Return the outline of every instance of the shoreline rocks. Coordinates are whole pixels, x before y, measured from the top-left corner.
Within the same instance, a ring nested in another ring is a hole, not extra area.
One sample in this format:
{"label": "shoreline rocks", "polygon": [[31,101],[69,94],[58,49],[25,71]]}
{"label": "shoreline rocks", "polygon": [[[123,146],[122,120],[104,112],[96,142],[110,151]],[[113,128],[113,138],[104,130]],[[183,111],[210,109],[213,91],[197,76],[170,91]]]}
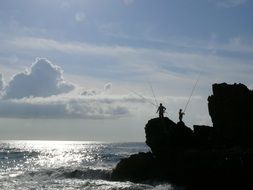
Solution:
{"label": "shoreline rocks", "polygon": [[163,180],[184,186],[188,189],[252,189],[251,178],[251,172],[253,168],[253,92],[244,85],[240,84],[235,84],[231,85],[223,83],[213,85],[213,95],[209,96],[208,101],[209,112],[213,123],[213,127],[194,125],[193,130],[187,126],[182,122],[175,123],[168,118],[156,118],[149,120],[145,127],[146,139],[146,144],[150,147],[152,152],[136,154],[121,160],[112,172],[111,177],[112,180],[140,182],[147,180]]}

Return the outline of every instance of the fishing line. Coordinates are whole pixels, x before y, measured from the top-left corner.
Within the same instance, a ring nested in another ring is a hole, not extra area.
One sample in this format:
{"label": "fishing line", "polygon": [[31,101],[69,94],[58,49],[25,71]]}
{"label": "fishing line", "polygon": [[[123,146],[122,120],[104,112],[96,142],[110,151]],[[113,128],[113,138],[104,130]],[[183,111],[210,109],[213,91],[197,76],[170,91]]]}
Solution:
{"label": "fishing line", "polygon": [[199,81],[200,77],[202,73],[202,71],[201,71],[198,76],[196,81],[192,89],[189,97],[183,112],[184,114],[188,106],[192,96],[194,92]]}
{"label": "fishing line", "polygon": [[140,94],[132,90],[128,89],[127,90],[135,94],[140,97],[147,102],[151,104],[157,108],[159,106],[156,105],[152,102],[147,99],[147,98]]}
{"label": "fishing line", "polygon": [[159,104],[158,104],[154,91],[153,87],[150,81],[148,79],[148,83],[149,85],[153,96],[157,107],[158,107]]}

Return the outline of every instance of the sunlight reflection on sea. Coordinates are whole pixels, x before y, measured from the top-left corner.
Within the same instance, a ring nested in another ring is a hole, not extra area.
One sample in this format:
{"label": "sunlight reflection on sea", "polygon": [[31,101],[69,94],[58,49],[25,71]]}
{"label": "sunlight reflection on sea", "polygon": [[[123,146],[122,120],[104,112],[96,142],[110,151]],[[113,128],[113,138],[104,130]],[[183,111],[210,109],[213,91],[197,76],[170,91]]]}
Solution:
{"label": "sunlight reflection on sea", "polygon": [[121,159],[138,152],[146,152],[150,149],[143,143],[115,143],[93,142],[83,141],[85,142],[67,141],[0,141],[0,189],[109,189],[107,190],[120,189],[125,190],[130,189],[134,190],[155,189],[165,189],[167,190],[173,188],[168,184],[163,184],[159,183],[151,184],[137,184],[129,182],[113,182],[109,180],[110,173],[112,169]]}

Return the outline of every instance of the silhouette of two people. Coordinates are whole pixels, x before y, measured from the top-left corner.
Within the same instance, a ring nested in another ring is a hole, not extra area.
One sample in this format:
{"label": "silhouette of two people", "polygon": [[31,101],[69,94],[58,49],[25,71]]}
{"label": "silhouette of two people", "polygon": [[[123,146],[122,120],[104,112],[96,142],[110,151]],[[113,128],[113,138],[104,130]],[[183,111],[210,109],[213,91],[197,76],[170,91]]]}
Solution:
{"label": "silhouette of two people", "polygon": [[179,121],[182,122],[183,116],[185,113],[182,112],[182,109],[180,109],[179,112]]}
{"label": "silhouette of two people", "polygon": [[159,118],[163,118],[164,117],[164,113],[166,109],[162,104],[161,102],[160,105],[158,108],[156,113],[159,113]]}
{"label": "silhouette of two people", "polygon": [[[159,113],[159,118],[163,118],[164,116],[165,111],[166,109],[162,104],[161,102],[158,108],[156,113]],[[184,111],[183,113],[181,108],[179,111],[179,121],[182,122],[183,122],[182,119],[183,119],[183,115],[185,115]]]}

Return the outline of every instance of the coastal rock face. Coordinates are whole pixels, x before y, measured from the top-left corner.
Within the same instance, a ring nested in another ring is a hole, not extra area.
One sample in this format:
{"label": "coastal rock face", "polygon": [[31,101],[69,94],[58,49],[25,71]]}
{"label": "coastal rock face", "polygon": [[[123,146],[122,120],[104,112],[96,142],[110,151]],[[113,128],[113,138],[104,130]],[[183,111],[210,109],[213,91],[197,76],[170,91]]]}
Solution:
{"label": "coastal rock face", "polygon": [[195,147],[202,148],[207,148],[212,146],[214,140],[213,139],[213,127],[202,125],[194,125],[193,128],[194,129],[193,134],[194,143]]}
{"label": "coastal rock face", "polygon": [[208,103],[209,113],[212,119],[215,136],[217,137],[218,144],[219,143],[233,146],[236,145],[248,146],[253,147],[253,92],[246,87],[245,85],[241,84],[235,84],[231,85],[229,84],[224,83],[220,84],[213,84],[213,95],[209,96]]}
{"label": "coastal rock face", "polygon": [[175,123],[168,118],[156,118],[149,120],[145,127],[146,139],[146,144],[150,147],[152,152],[136,154],[120,161],[112,173],[112,180],[128,180],[138,182],[148,180],[165,180],[177,184],[182,185],[189,189],[253,189],[252,178],[251,173],[253,170],[253,92],[244,85],[240,84],[230,85],[224,83],[213,85],[213,94],[208,99],[208,104],[209,112],[213,122],[213,127],[201,125],[194,125],[193,130],[188,127],[182,122]]}
{"label": "coastal rock face", "polygon": [[145,127],[146,139],[146,144],[151,148],[152,152],[155,156],[161,157],[168,154],[170,152],[175,149],[182,147],[188,147],[192,145],[193,143],[193,131],[182,122],[175,123],[171,120],[169,118],[165,117],[166,118],[156,118],[149,120]]}
{"label": "coastal rock face", "polygon": [[149,153],[140,153],[132,155],[128,158],[122,159],[117,166],[113,171],[114,172],[110,175],[112,180],[123,181],[131,181],[135,182],[142,181],[149,179],[152,179],[156,177],[157,172],[153,171],[156,170],[154,157],[153,157],[152,153],[148,152]]}

